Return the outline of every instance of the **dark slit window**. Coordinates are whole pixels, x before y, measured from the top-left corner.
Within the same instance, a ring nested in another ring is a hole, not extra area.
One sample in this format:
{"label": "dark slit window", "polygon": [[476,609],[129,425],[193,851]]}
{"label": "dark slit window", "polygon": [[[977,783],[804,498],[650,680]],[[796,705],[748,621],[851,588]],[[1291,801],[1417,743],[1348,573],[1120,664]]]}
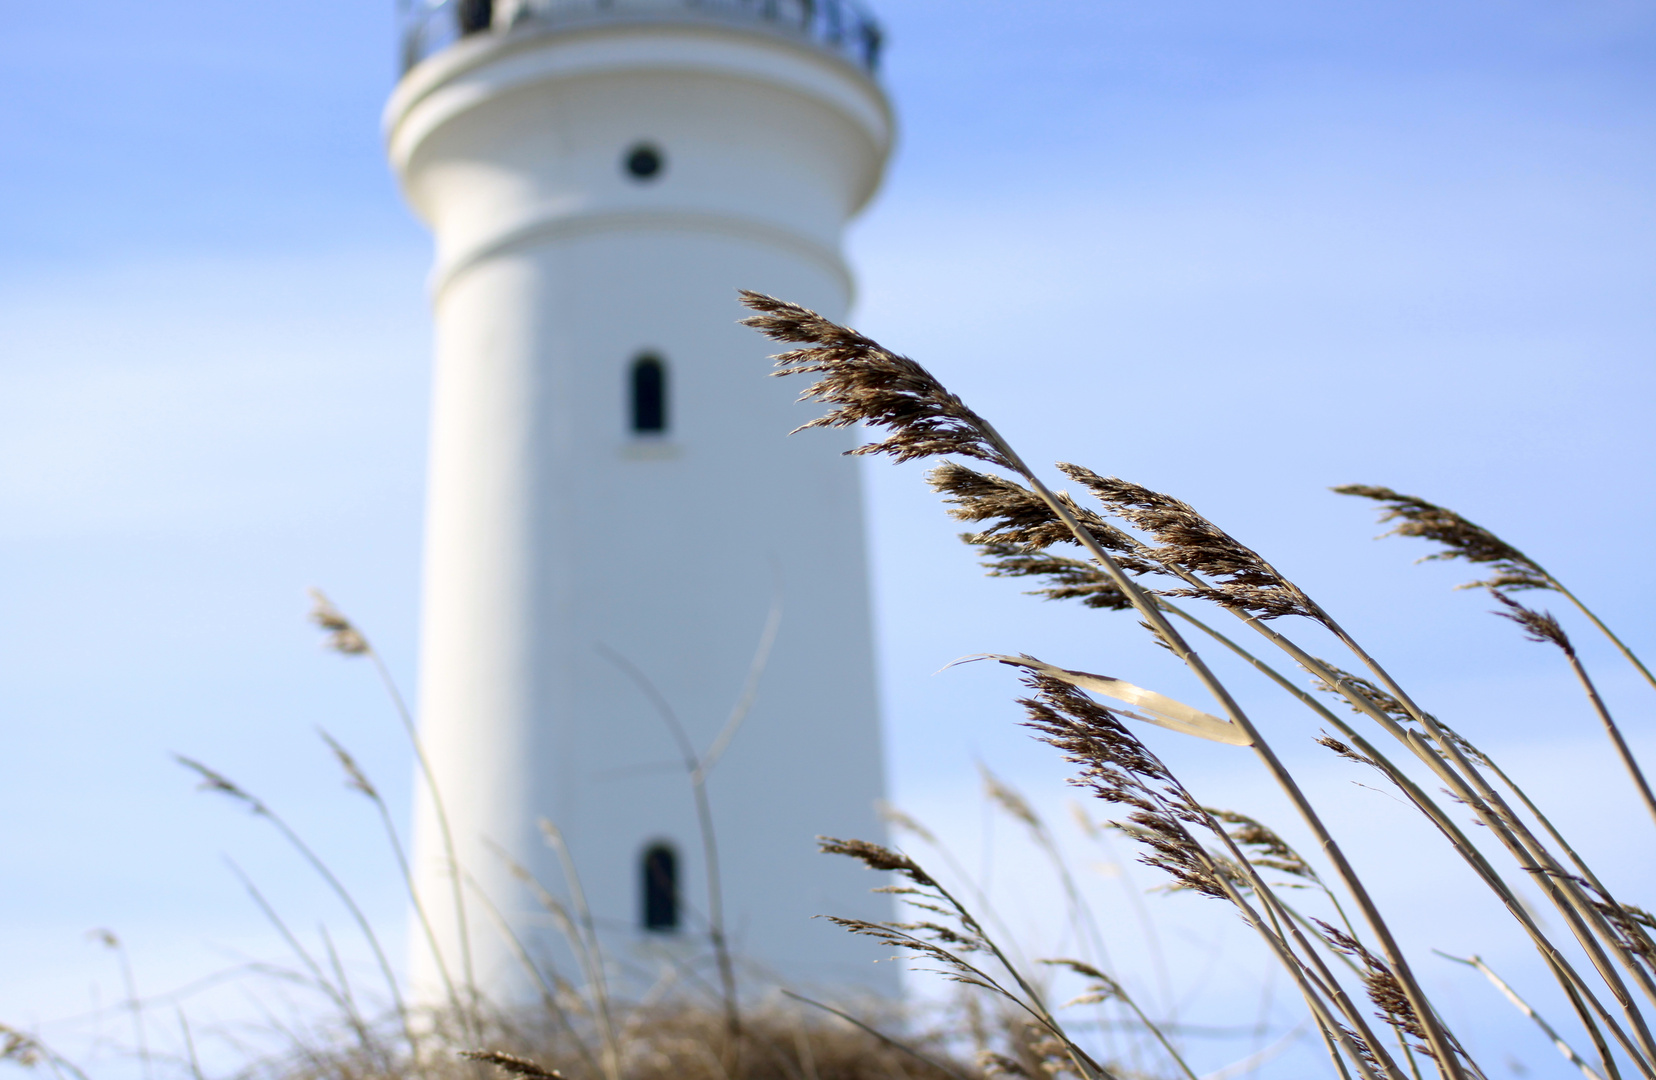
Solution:
{"label": "dark slit window", "polygon": [[630,376],[631,424],[633,432],[644,434],[660,434],[667,430],[668,411],[666,367],[658,356],[646,354],[637,358],[632,365]]}
{"label": "dark slit window", "polygon": [[493,15],[493,0],[460,0],[456,10],[461,35],[468,35],[487,30],[491,27]]}
{"label": "dark slit window", "polygon": [[673,847],[659,843],[646,848],[642,861],[643,909],[643,925],[646,930],[660,932],[677,930],[680,922],[677,857]]}

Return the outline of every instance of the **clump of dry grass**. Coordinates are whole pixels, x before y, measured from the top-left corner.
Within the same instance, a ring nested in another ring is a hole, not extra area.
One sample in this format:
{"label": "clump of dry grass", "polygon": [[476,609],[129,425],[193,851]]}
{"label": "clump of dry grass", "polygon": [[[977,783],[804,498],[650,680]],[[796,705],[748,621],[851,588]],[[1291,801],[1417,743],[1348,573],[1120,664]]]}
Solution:
{"label": "clump of dry grass", "polygon": [[[1173,620],[1235,654],[1339,736],[1321,732],[1314,740],[1354,764],[1374,769],[1434,826],[1534,944],[1592,1047],[1593,1066],[1532,1009],[1526,1012],[1588,1077],[1656,1076],[1656,1049],[1647,1012],[1656,1002],[1649,916],[1614,897],[1519,785],[1461,735],[1424,709],[1330,612],[1259,554],[1179,499],[1066,462],[1055,467],[1093,499],[1096,509],[1048,487],[999,432],[917,363],[795,304],[745,292],[749,326],[792,348],[776,356],[776,374],[817,376],[800,399],[830,404],[830,412],[802,427],[867,425],[879,438],[851,452],[904,460],[940,456],[974,459],[995,473],[944,460],[928,476],[958,518],[978,527],[962,539],[978,546],[991,574],[1045,583],[1035,594],[1104,610],[1133,610],[1154,641],[1181,659],[1218,706],[1216,716],[1115,678],[1064,668],[1028,657],[994,657],[1025,670],[1027,724],[1077,768],[1076,783],[1116,810],[1116,825],[1139,844],[1141,860],[1165,873],[1175,885],[1232,905],[1294,979],[1339,1075],[1367,1080],[1417,1080],[1427,1071],[1449,1080],[1485,1076],[1429,999],[1380,908],[1272,743],[1298,733],[1258,726]],[[935,962],[948,976],[992,992],[1022,1011],[1061,1048],[1046,1070],[1093,1080],[1115,1075],[1087,1055],[961,903],[898,853],[875,853],[838,841],[829,848],[907,877],[895,891],[930,916],[913,922],[847,925]],[[1561,649],[1654,816],[1656,800],[1558,619],[1513,600],[1511,592],[1552,590],[1568,598],[1656,688],[1656,680],[1626,645],[1537,561],[1448,509],[1383,488],[1355,486],[1335,490],[1381,501],[1396,533],[1441,544],[1436,555],[1493,567],[1494,575],[1480,582],[1533,639]],[[1146,721],[1248,752],[1293,805],[1320,852],[1315,866],[1252,817],[1207,810],[1134,734],[1130,721]],[[1401,766],[1300,684],[1189,610],[1184,601],[1229,614],[1398,747],[1410,767]],[[1361,676],[1317,658],[1277,625],[1300,619],[1332,634]],[[1309,918],[1288,903],[1265,869],[1312,883],[1327,897],[1335,919]],[[1563,930],[1548,929],[1517,899],[1520,880],[1539,884]],[[1463,806],[1511,861],[1503,871],[1467,834],[1456,818]],[[1422,771],[1446,794],[1454,814],[1411,773]],[[1120,982],[1094,968],[1104,994]],[[1081,558],[1053,551],[1078,546]]]}
{"label": "clump of dry grass", "polygon": [[[745,1011],[742,1032],[732,1035],[717,1004],[672,999],[616,1008],[622,1030],[621,1055],[612,1063],[595,1060],[586,1033],[572,1031],[536,1010],[479,1008],[469,1017],[428,1017],[420,1053],[409,1055],[404,1047],[389,1054],[367,1050],[347,1031],[321,1028],[283,1054],[251,1065],[245,1076],[270,1080],[477,1080],[497,1071],[502,1075],[569,1080],[796,1080],[980,1080],[977,1068],[957,1061],[940,1035],[905,1034],[900,1042],[810,1008],[783,1001]],[[399,1042],[395,1026],[380,1032],[389,1044]]]}

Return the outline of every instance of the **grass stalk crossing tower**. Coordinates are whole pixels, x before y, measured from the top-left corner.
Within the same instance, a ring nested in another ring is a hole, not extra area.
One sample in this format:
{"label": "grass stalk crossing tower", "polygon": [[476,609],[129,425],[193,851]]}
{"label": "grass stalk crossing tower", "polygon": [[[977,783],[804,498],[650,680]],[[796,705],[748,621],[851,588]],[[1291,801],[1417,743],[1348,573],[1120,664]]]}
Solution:
{"label": "grass stalk crossing tower", "polygon": [[[420,784],[414,874],[427,925],[414,930],[415,983],[432,1004],[471,974],[483,994],[512,1001],[533,994],[517,945],[575,980],[555,921],[512,872],[518,863],[555,894],[569,895],[565,869],[537,822],[560,829],[614,974],[645,982],[670,967],[690,982],[715,979],[706,942],[716,924],[751,982],[893,990],[895,973],[814,914],[880,915],[866,872],[813,852],[816,833],[875,837],[882,778],[859,480],[846,432],[783,436],[812,414],[791,402],[796,388],[764,377],[763,342],[735,324],[739,286],[772,292],[842,317],[852,297],[840,234],[877,188],[891,143],[891,112],[872,76],[881,39],[873,21],[840,0],[442,0],[404,13],[405,72],[386,110],[389,155],[409,202],[434,233],[435,365],[420,682],[421,737],[434,785]],[[716,752],[705,786],[720,873],[714,883],[689,771]]]}

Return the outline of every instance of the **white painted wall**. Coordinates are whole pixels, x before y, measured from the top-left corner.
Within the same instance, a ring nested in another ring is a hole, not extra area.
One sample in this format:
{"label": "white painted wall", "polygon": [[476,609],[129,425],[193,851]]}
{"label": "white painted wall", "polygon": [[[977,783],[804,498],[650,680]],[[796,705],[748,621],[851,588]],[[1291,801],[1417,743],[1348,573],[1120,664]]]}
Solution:
{"label": "white painted wall", "polygon": [[[896,971],[875,950],[811,915],[884,915],[875,874],[814,852],[817,833],[879,838],[875,806],[884,776],[874,684],[860,490],[848,432],[784,434],[815,413],[792,403],[802,383],[766,378],[765,342],[737,324],[736,288],[762,289],[843,317],[852,286],[840,254],[841,229],[876,189],[891,140],[890,114],[877,86],[839,58],[755,26],[633,18],[553,31],[532,25],[464,40],[412,70],[387,106],[390,156],[410,202],[435,233],[436,360],[421,665],[421,726],[466,870],[534,952],[568,965],[550,921],[489,847],[497,843],[560,896],[567,889],[535,822],[545,816],[564,830],[612,960],[634,986],[653,976],[666,952],[705,965],[706,881],[688,779],[668,728],[639,687],[599,649],[614,649],[650,678],[704,750],[724,724],[741,688],[780,579],[783,623],[747,724],[710,778],[731,938],[754,983],[896,992]],[[689,925],[676,938],[640,929],[641,851],[664,838],[680,852]],[[416,874],[450,968],[459,969],[458,930],[430,799],[421,798],[416,817]],[[670,375],[670,433],[637,438],[628,431],[627,370],[645,350],[665,357]],[[512,1001],[533,992],[501,933],[473,899],[470,935],[482,989]],[[641,184],[622,168],[627,150],[642,141],[660,148],[667,164],[657,179]],[[429,952],[415,933],[415,978],[430,1001],[437,985]]]}

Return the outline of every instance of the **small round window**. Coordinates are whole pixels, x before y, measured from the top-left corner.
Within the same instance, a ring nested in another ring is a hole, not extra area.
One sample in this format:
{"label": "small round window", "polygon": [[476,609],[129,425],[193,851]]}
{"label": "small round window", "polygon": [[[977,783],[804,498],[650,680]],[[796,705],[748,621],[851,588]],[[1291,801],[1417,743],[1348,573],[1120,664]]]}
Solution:
{"label": "small round window", "polygon": [[645,143],[640,143],[630,148],[624,158],[624,167],[627,174],[636,181],[645,182],[658,178],[664,170],[665,161],[661,151],[655,146]]}

